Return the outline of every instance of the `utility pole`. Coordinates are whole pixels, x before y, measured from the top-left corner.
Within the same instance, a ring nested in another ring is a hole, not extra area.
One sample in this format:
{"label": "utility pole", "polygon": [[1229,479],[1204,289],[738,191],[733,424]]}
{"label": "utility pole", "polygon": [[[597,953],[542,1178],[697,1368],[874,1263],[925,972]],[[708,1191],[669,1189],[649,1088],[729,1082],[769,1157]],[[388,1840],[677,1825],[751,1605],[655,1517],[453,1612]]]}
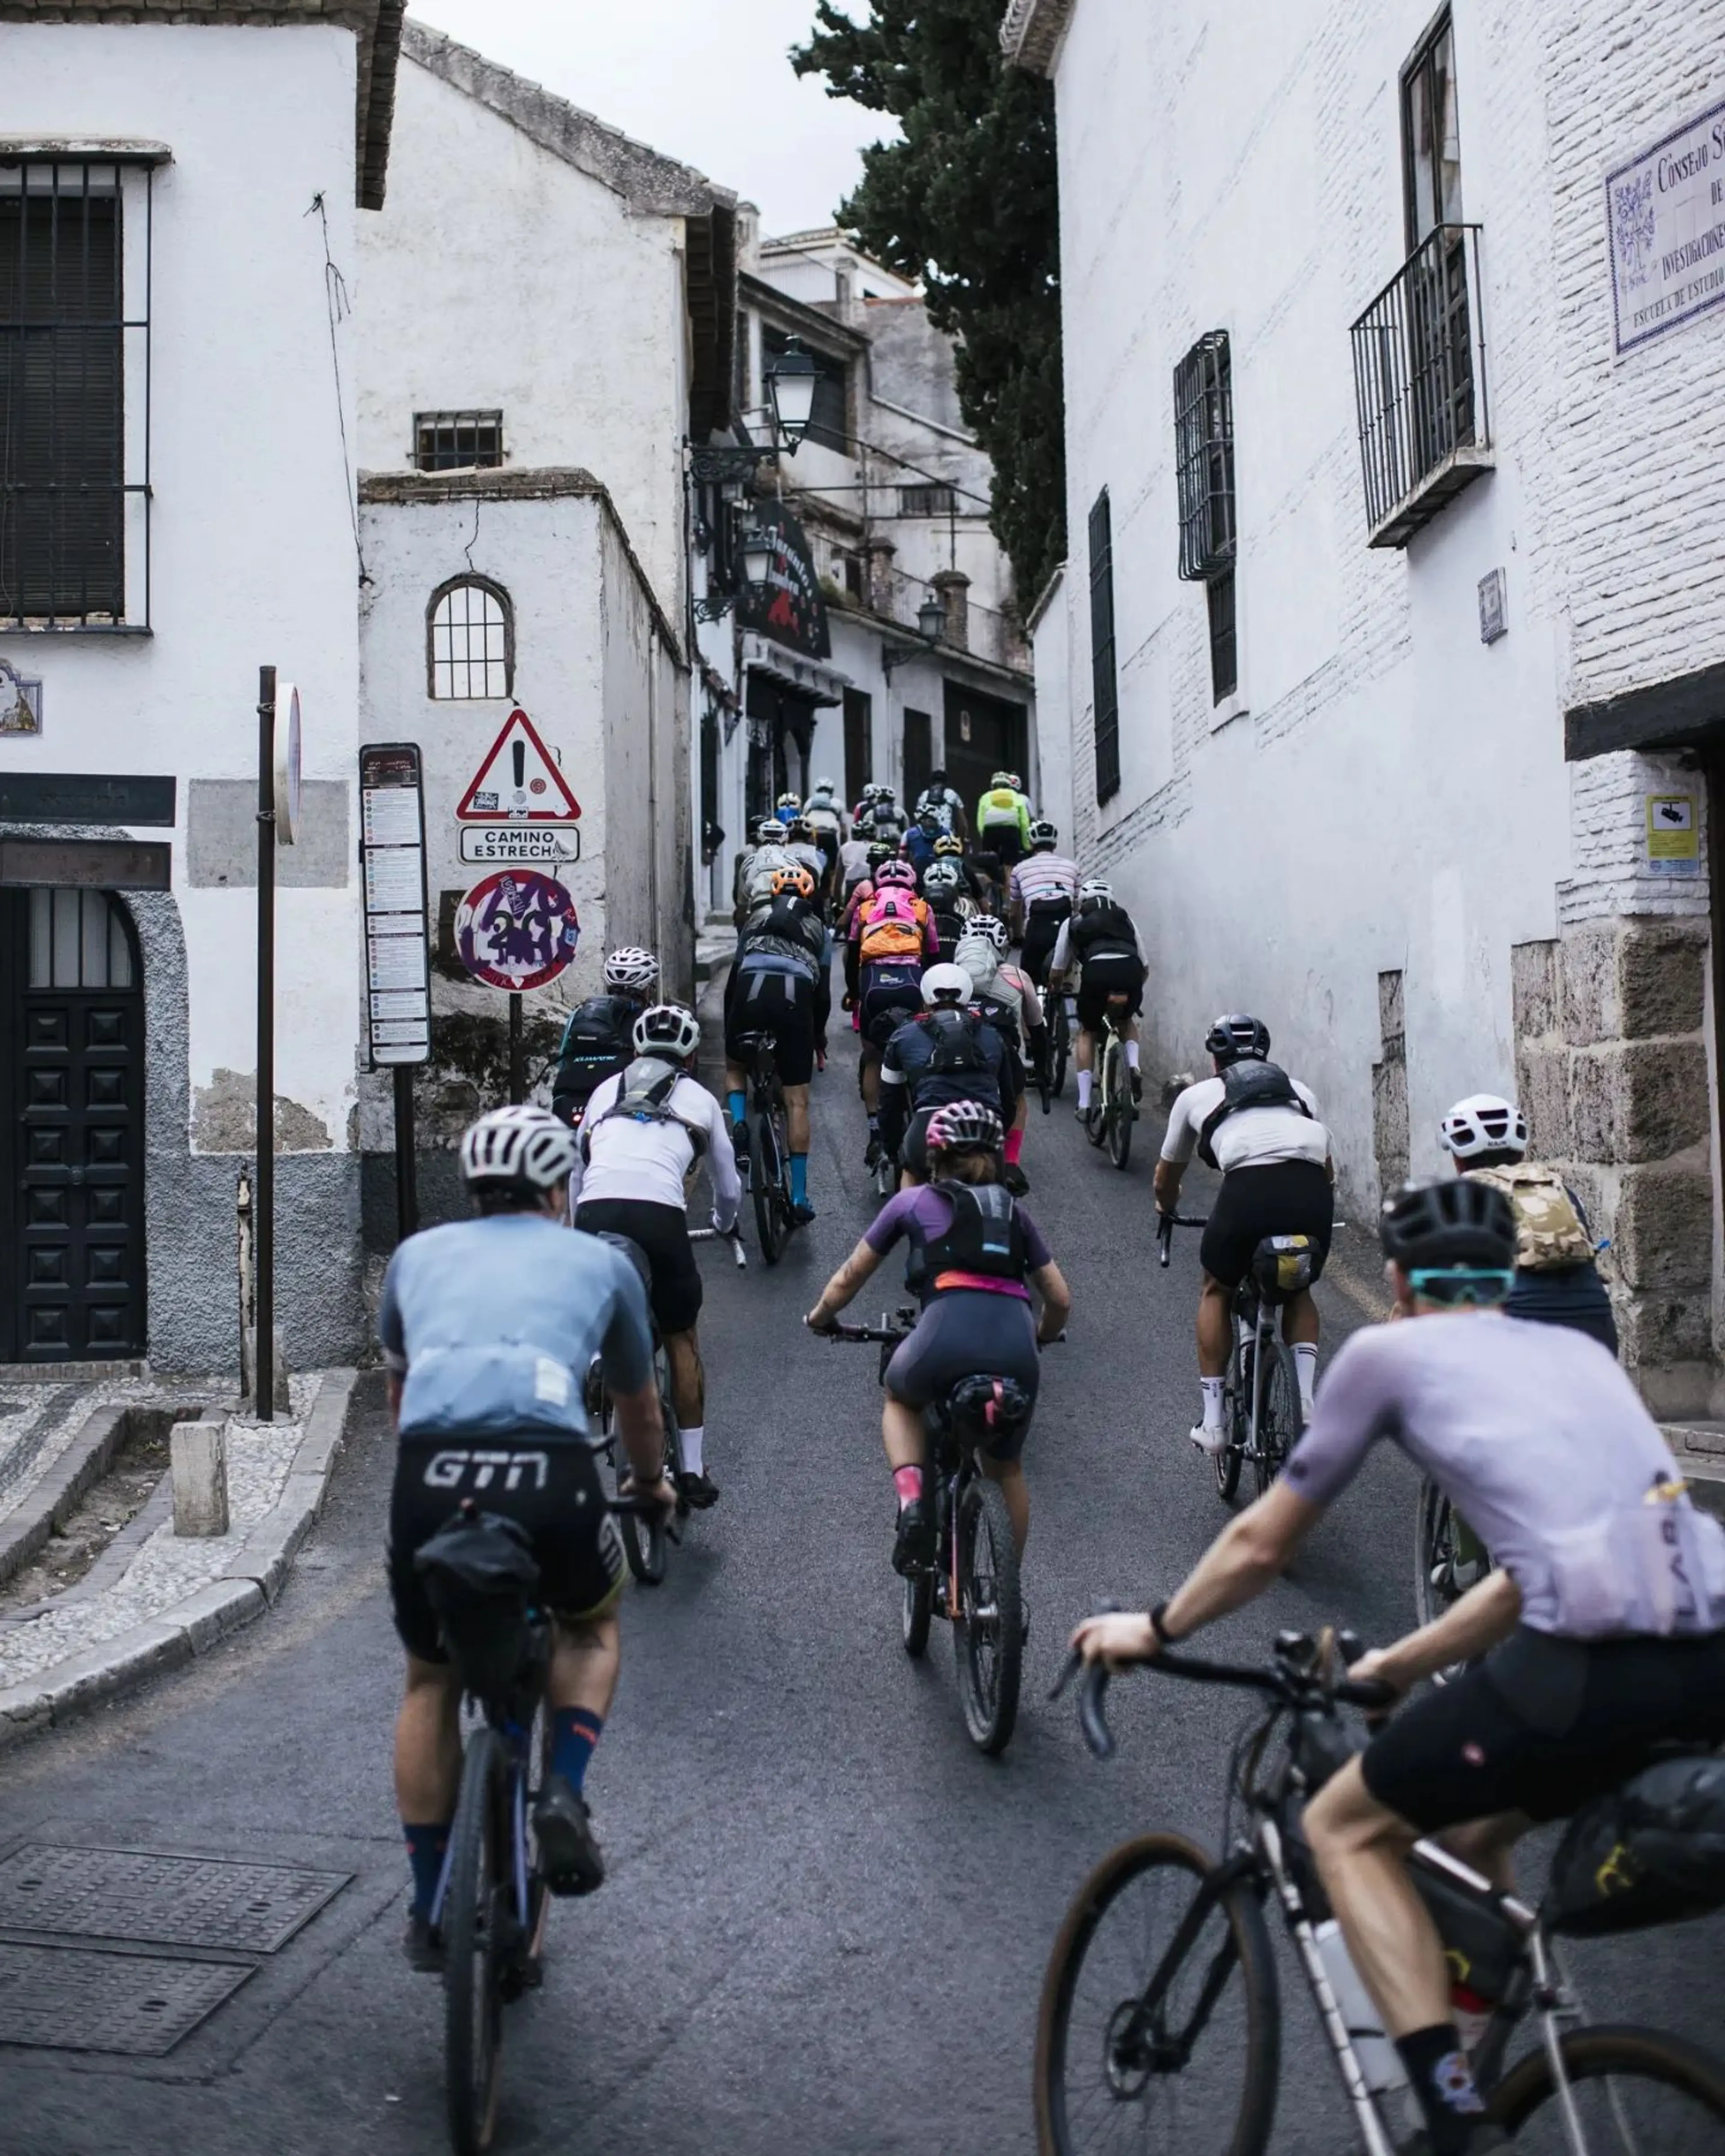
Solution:
{"label": "utility pole", "polygon": [[258,713],[257,1011],[255,1260],[254,1407],[259,1421],[274,1419],[275,1376],[273,1306],[274,1281],[274,1060],[276,668],[266,665],[259,668]]}

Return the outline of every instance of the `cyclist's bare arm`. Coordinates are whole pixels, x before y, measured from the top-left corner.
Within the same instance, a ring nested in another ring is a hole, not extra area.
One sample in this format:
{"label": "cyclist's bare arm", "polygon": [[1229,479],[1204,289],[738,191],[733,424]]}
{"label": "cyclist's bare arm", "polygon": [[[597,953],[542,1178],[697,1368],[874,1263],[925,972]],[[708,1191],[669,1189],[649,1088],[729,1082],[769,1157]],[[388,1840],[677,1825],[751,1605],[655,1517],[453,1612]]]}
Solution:
{"label": "cyclist's bare arm", "polygon": [[1519,1622],[1522,1604],[1518,1588],[1508,1573],[1496,1569],[1458,1598],[1439,1618],[1383,1649],[1370,1651],[1351,1667],[1351,1676],[1378,1678],[1404,1693],[1422,1680],[1455,1663],[1476,1659],[1512,1634]]}
{"label": "cyclist's bare arm", "polygon": [[816,1331],[832,1321],[851,1301],[881,1263],[883,1254],[875,1252],[865,1240],[859,1241],[850,1255],[831,1277],[805,1322]]}
{"label": "cyclist's bare arm", "polygon": [[1029,1276],[1042,1300],[1042,1310],[1037,1332],[1039,1344],[1045,1344],[1058,1337],[1070,1317],[1072,1303],[1071,1293],[1058,1265],[1051,1260],[1045,1265],[1034,1270]]}
{"label": "cyclist's bare arm", "polygon": [[612,1398],[618,1429],[628,1455],[634,1486],[643,1495],[656,1495],[667,1504],[675,1504],[677,1492],[661,1475],[665,1440],[657,1381],[650,1373],[645,1383],[635,1392],[613,1392]]}
{"label": "cyclist's bare arm", "polygon": [[1184,1164],[1159,1158],[1156,1163],[1153,1178],[1153,1195],[1158,1211],[1163,1213],[1172,1213],[1177,1210],[1181,1184],[1184,1171]]}

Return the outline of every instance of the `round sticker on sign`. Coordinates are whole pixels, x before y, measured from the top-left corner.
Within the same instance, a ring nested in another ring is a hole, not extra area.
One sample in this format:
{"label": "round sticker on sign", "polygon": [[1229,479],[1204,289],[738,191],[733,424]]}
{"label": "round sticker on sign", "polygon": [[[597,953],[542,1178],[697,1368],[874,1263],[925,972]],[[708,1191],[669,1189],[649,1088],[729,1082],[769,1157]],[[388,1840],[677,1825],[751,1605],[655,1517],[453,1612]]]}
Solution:
{"label": "round sticker on sign", "polygon": [[497,989],[516,993],[541,987],[559,975],[575,956],[579,934],[578,917],[572,895],[554,878],[531,869],[509,868],[485,877],[467,892],[456,911],[454,925],[456,948],[465,968],[476,979]]}

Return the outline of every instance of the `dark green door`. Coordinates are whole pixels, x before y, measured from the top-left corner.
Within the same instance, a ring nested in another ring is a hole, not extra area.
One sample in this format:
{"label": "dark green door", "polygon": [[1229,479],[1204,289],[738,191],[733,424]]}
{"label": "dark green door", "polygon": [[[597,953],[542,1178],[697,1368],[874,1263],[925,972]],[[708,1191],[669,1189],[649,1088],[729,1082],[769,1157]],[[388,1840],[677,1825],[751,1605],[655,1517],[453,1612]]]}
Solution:
{"label": "dark green door", "polygon": [[5,1046],[0,1051],[0,1360],[33,1362],[110,1360],[145,1353],[143,1122],[143,1006],[138,958],[127,917],[107,894],[90,889],[0,890],[0,1013]]}

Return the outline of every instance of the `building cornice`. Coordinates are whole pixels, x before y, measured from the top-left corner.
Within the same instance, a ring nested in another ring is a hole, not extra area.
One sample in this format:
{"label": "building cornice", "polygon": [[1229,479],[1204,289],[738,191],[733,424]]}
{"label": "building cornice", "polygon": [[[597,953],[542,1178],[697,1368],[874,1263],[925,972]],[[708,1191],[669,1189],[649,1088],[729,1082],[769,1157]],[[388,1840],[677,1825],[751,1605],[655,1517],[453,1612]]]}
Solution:
{"label": "building cornice", "polygon": [[1077,0],[1010,0],[999,33],[1001,47],[1009,62],[1030,72],[1045,75],[1050,74],[1060,42],[1071,18]]}

